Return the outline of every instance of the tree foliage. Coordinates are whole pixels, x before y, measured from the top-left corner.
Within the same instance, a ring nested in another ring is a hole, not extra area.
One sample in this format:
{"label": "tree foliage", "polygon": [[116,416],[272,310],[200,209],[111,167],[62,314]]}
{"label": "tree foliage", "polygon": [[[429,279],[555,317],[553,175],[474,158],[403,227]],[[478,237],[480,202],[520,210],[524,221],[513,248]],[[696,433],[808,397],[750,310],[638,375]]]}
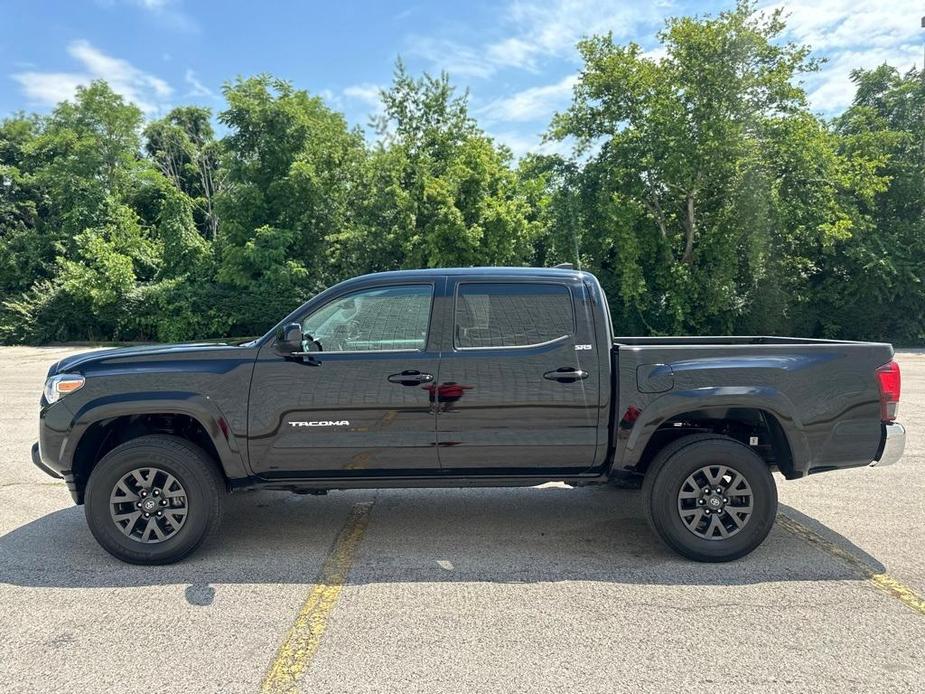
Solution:
{"label": "tree foliage", "polygon": [[[579,155],[594,148],[586,165],[572,175],[563,189],[562,216],[585,237],[591,234],[605,243],[580,261],[597,269],[612,289],[624,297],[617,324],[629,331],[729,333],[743,325],[764,331],[812,329],[795,318],[809,297],[806,284],[818,270],[814,263],[824,248],[850,236],[858,222],[851,210],[855,187],[874,185],[851,177],[853,168],[871,169],[865,161],[852,161],[839,149],[837,139],[808,109],[797,75],[816,69],[807,48],[777,41],[784,27],[779,11],[757,16],[748,3],[712,19],[672,19],[660,36],[665,56],[648,58],[637,44],[616,45],[610,36],[591,37],[578,45],[585,63],[571,108],[554,118],[549,136],[556,139],[574,138]],[[782,311],[776,323],[768,321],[768,311]],[[580,202],[571,199],[575,190],[582,191]],[[862,160],[866,153],[852,152],[851,157]]]}
{"label": "tree foliage", "polygon": [[216,114],[199,107],[179,107],[151,122],[102,82],[91,83],[47,115],[17,114],[0,122],[0,341],[132,339],[167,340],[257,334],[321,287],[359,273],[411,267],[577,263],[602,277],[619,333],[779,333],[919,342],[925,338],[925,90],[921,71],[902,74],[888,66],[853,73],[856,94],[853,105],[831,122],[821,119],[808,107],[800,76],[817,69],[809,48],[783,42],[783,15],[743,3],[713,17],[671,19],[659,35],[662,50],[653,54],[605,35],[588,37],[577,45],[583,61],[570,107],[553,118],[546,138],[573,146],[572,155],[529,155],[519,161],[478,126],[466,92],[457,92],[446,74],[414,76],[399,61],[390,88],[383,90],[373,142],[317,97],[268,75],[237,79],[224,86],[225,107]]}

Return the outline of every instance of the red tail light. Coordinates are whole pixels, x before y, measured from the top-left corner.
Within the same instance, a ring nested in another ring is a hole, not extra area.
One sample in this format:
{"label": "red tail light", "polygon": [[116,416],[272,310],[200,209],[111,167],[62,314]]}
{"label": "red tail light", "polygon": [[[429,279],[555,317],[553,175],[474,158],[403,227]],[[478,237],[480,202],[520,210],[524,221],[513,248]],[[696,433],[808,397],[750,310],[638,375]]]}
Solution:
{"label": "red tail light", "polygon": [[901,390],[901,379],[899,366],[894,360],[876,369],[880,396],[881,419],[885,422],[891,422],[896,419]]}

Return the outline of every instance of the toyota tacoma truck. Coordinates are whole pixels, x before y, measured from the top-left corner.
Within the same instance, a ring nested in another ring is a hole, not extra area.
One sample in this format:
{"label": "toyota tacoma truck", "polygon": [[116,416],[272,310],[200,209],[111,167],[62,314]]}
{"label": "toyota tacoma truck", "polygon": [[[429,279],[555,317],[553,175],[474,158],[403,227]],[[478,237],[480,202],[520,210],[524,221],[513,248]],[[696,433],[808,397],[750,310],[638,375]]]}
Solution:
{"label": "toyota tacoma truck", "polygon": [[777,337],[616,337],[606,297],[594,275],[567,267],[431,269],[372,274],[345,281],[311,298],[260,338],[241,344],[158,345],[94,351],[62,359],[50,368],[41,401],[39,440],[31,450],[35,465],[64,481],[102,547],[124,561],[145,564],[171,563],[190,553],[218,528],[225,493],[252,486],[314,494],[348,488],[510,486],[563,481],[575,486],[638,481],[650,525],[669,547],[695,561],[728,561],[744,556],[763,542],[776,518],[777,496],[773,470],[789,481],[820,472],[897,462],[903,452],[905,429],[896,420],[901,378],[890,344]]}

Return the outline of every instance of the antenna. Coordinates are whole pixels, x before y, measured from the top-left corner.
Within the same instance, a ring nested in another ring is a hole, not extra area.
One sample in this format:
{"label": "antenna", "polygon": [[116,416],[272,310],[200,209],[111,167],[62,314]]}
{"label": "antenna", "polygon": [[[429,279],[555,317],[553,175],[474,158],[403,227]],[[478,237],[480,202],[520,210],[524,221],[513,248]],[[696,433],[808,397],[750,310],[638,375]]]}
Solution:
{"label": "antenna", "polygon": [[573,263],[565,262],[566,263],[561,263],[554,266],[554,269],[558,269],[571,270],[575,269]]}

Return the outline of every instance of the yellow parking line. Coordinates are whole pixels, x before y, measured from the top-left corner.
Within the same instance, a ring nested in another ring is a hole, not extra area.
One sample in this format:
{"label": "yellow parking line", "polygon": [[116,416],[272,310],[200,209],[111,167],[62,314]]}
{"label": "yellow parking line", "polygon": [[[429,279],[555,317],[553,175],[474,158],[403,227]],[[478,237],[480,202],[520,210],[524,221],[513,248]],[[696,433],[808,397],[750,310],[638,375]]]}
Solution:
{"label": "yellow parking line", "polygon": [[787,530],[808,542],[847,563],[879,590],[896,599],[919,614],[925,615],[925,599],[908,586],[886,573],[877,572],[865,562],[834,542],[828,540],[799,522],[781,513],[777,516],[779,524]]}
{"label": "yellow parking line", "polygon": [[299,679],[307,668],[319,645],[331,613],[341,592],[368,523],[373,502],[363,502],[355,505],[331,552],[324,562],[318,581],[303,604],[294,622],[268,670],[260,691],[265,694],[276,694],[297,692]]}

